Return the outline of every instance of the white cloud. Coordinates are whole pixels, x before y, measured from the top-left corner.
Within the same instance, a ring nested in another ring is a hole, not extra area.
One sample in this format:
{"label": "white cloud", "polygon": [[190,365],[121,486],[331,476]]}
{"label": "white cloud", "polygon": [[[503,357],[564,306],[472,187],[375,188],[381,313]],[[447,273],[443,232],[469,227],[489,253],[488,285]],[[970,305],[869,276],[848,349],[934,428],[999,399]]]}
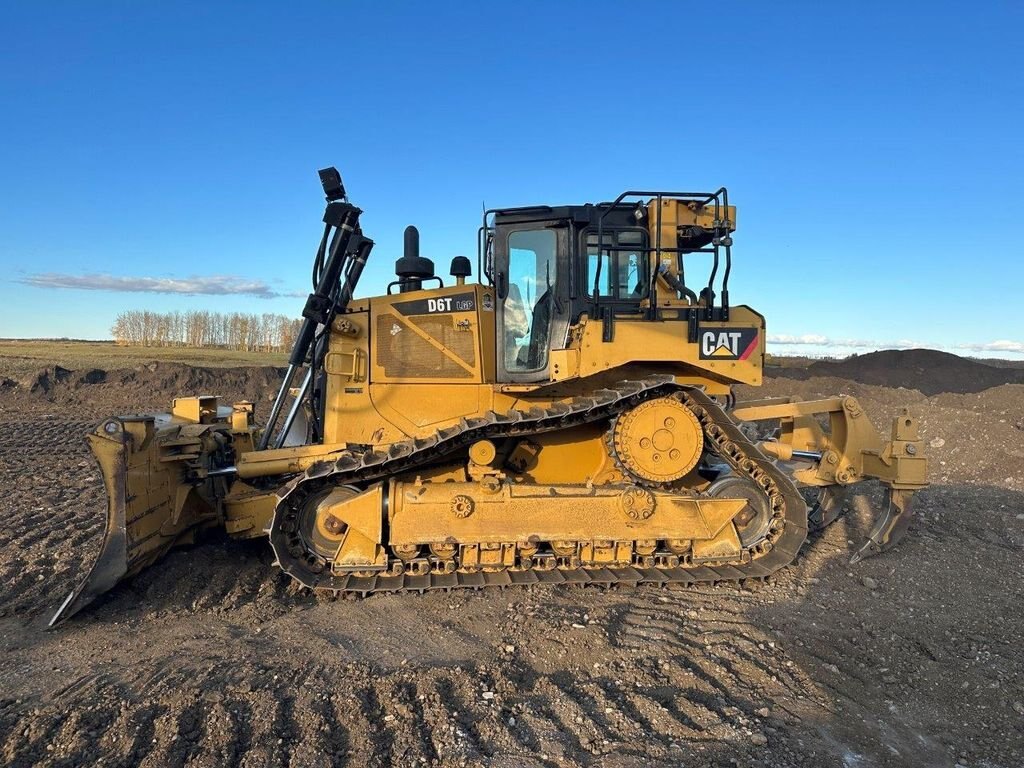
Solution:
{"label": "white cloud", "polygon": [[767,339],[768,343],[791,345],[823,345],[827,344],[829,340],[825,336],[813,334],[806,334],[797,336],[782,334],[768,334]]}
{"label": "white cloud", "polygon": [[986,342],[959,343],[955,345],[941,344],[909,339],[893,340],[849,339],[836,339],[818,334],[791,335],[787,334],[768,334],[767,339],[770,348],[779,349],[791,349],[795,352],[799,349],[800,353],[832,354],[837,350],[853,351],[860,350],[903,349],[918,348],[994,354],[1024,354],[1024,342],[1005,340]]}
{"label": "white cloud", "polygon": [[243,295],[264,298],[291,297],[299,294],[274,291],[265,281],[228,275],[196,276],[184,278],[117,276],[108,274],[95,274],[75,275],[60,273],[41,273],[27,276],[18,281],[34,287],[60,289],[101,290],[123,292],[137,292],[188,295]]}
{"label": "white cloud", "polygon": [[889,342],[882,342],[873,340],[857,339],[833,339],[822,335],[814,334],[793,335],[781,334],[768,334],[767,343],[783,346],[802,346],[856,348],[854,349],[867,348],[877,349],[882,348],[901,348],[917,346],[926,346],[911,341]]}
{"label": "white cloud", "polygon": [[1020,342],[1007,340],[997,340],[992,342],[982,343],[957,344],[955,348],[958,349],[982,352],[1008,352],[1024,354],[1024,342]]}

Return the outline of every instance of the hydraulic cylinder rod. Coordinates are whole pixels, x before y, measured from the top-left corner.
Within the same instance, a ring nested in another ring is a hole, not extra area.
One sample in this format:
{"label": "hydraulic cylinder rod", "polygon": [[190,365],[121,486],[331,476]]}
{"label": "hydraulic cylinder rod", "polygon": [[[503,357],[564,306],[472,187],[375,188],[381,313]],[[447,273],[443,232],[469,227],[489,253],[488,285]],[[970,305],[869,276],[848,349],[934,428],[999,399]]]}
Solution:
{"label": "hydraulic cylinder rod", "polygon": [[282,448],[288,433],[294,421],[311,384],[313,373],[312,366],[307,371],[302,383],[293,401],[292,406],[287,415],[275,442],[274,448]]}
{"label": "hydraulic cylinder rod", "polygon": [[[340,288],[339,283],[349,256],[349,244],[357,228],[361,210],[345,202],[334,201],[329,203],[324,215],[325,224],[336,228],[330,244],[329,252],[314,292],[309,295],[303,313],[304,320],[291,354],[285,378],[275,400],[268,422],[258,444],[260,450],[265,449],[268,445],[297,369],[305,364],[318,327],[327,323],[334,312]],[[297,412],[295,404],[291,410]],[[346,286],[352,281],[346,279]]]}
{"label": "hydraulic cylinder rod", "polygon": [[267,447],[273,428],[276,423],[288,392],[298,367],[289,363],[284,379],[271,409],[267,425],[262,434],[258,445],[258,449],[262,450]]}

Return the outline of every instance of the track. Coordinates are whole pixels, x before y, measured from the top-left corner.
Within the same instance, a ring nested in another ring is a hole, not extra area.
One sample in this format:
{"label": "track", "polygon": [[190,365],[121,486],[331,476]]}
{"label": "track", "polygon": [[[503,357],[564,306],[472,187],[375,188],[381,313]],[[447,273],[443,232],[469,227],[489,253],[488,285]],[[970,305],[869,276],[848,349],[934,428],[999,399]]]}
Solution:
{"label": "track", "polygon": [[[279,503],[268,535],[280,568],[309,588],[364,594],[383,591],[419,591],[551,583],[637,584],[641,583],[690,585],[766,577],[794,560],[807,535],[807,507],[792,480],[756,448],[715,401],[698,389],[677,385],[672,376],[656,376],[637,381],[625,381],[612,388],[529,411],[489,412],[444,429],[429,438],[409,440],[392,445],[387,452],[348,452],[332,463],[317,464],[285,485],[278,495]],[[768,536],[742,552],[741,560],[727,564],[700,565],[663,553],[641,567],[578,568],[561,561],[558,568],[543,568],[539,559],[521,559],[519,567],[505,570],[461,569],[453,573],[444,572],[436,560],[428,573],[407,573],[402,562],[393,560],[387,573],[333,575],[325,560],[309,550],[296,532],[297,521],[308,499],[328,487],[367,483],[409,472],[465,450],[475,441],[535,435],[611,418],[645,401],[668,395],[680,396],[702,424],[708,446],[738,474],[747,477],[763,489],[771,504],[772,520]]]}

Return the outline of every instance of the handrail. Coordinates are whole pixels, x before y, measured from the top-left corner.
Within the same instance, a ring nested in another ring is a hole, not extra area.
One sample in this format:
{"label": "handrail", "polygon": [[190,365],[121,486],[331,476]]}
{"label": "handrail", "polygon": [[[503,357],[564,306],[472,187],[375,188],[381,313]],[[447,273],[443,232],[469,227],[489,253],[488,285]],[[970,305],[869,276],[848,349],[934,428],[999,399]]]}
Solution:
{"label": "handrail", "polygon": [[[723,221],[722,210],[728,217],[728,192],[724,186],[713,192],[676,192],[629,190],[622,193],[611,203],[601,203],[596,207],[604,209],[598,219],[598,256],[593,289],[594,314],[597,316],[602,259],[604,249],[603,222],[608,213],[616,208],[628,198],[654,198],[656,203],[656,232],[654,248],[642,249],[648,254],[654,251],[655,259],[652,269],[650,303],[652,320],[656,315],[657,299],[657,276],[663,253],[676,253],[681,267],[683,254],[691,252],[713,252],[713,263],[707,286],[701,293],[706,297],[706,316],[711,317],[715,297],[714,286],[720,264],[719,245],[724,245],[726,250],[726,264],[722,286],[722,308],[724,319],[728,319],[728,279],[731,272],[731,240],[728,229],[728,218]],[[665,198],[695,202],[702,206],[714,203],[714,231],[712,239],[713,250],[709,251],[667,247],[662,245],[662,221],[661,217],[662,203]],[[724,223],[725,237],[720,236]]]}

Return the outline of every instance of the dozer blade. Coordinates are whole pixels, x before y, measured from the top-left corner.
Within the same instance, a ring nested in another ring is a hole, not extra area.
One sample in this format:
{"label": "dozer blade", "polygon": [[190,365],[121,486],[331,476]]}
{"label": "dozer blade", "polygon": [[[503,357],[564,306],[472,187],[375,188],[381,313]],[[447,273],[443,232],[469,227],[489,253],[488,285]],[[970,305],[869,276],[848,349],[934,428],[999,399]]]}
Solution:
{"label": "dozer blade", "polygon": [[909,527],[913,514],[911,502],[913,491],[904,489],[888,488],[886,494],[886,508],[877,518],[864,544],[851,558],[850,563],[854,564],[868,557],[887,551],[897,544]]}
{"label": "dozer blade", "polygon": [[217,513],[197,491],[198,483],[190,481],[189,473],[203,450],[202,429],[172,422],[168,415],[109,418],[87,437],[90,448],[101,469],[108,500],[105,530],[98,555],[90,570],[61,605],[49,622],[50,628],[69,618],[126,577],[134,574],[158,559],[175,544],[190,541],[197,526],[214,521]]}

